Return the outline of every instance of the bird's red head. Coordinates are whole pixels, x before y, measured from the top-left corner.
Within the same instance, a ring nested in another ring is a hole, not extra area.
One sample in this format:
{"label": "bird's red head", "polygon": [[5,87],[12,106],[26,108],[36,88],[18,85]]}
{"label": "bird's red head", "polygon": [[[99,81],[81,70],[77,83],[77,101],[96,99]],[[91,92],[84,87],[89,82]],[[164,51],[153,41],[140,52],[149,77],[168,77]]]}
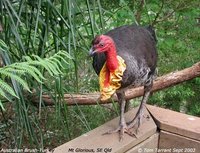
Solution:
{"label": "bird's red head", "polygon": [[114,46],[114,42],[111,37],[110,37],[106,35],[101,35],[99,36],[100,35],[96,36],[92,42],[92,48],[90,50],[90,54],[91,56],[95,54],[96,53],[100,53],[110,51]]}

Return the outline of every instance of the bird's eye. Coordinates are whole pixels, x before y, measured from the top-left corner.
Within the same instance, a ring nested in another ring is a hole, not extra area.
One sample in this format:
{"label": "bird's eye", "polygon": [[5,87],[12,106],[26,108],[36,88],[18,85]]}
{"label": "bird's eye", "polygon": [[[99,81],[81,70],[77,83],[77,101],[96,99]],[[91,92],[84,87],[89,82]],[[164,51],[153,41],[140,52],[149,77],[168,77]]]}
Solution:
{"label": "bird's eye", "polygon": [[104,44],[102,43],[99,44],[100,47],[104,47]]}

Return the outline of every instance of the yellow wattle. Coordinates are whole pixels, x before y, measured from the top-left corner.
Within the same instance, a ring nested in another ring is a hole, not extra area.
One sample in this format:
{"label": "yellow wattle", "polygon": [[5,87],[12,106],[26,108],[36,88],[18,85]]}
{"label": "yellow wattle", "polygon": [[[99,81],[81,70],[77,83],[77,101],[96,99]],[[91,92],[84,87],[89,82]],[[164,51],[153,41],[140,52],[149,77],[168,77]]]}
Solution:
{"label": "yellow wattle", "polygon": [[[118,67],[112,72],[111,72],[107,69],[106,62],[105,63],[100,72],[99,77],[100,90],[101,96],[101,101],[104,101],[109,99],[116,91],[118,89],[121,87],[121,82],[123,74],[126,68],[126,65],[123,59],[119,56],[117,56],[118,63]],[[106,77],[109,76],[108,80],[106,80]],[[105,80],[108,81],[105,85]],[[108,73],[110,74],[107,74]]]}

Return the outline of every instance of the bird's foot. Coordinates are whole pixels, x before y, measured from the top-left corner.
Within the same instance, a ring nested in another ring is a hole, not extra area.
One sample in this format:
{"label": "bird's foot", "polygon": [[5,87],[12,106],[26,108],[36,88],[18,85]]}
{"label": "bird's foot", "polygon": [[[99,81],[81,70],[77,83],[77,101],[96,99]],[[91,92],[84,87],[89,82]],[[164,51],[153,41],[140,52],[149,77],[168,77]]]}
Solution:
{"label": "bird's foot", "polygon": [[122,124],[120,124],[118,128],[114,130],[109,131],[105,133],[104,132],[104,136],[106,134],[111,134],[119,132],[119,141],[122,141],[124,136],[124,132],[125,133],[133,137],[136,137],[137,138],[136,134],[134,133],[129,129],[132,129],[128,127],[126,123]]}
{"label": "bird's foot", "polygon": [[127,123],[127,127],[130,128],[134,128],[136,132],[137,135],[139,131],[139,128],[142,122],[143,114],[141,114],[143,113],[139,114],[136,116],[135,117],[133,120]]}

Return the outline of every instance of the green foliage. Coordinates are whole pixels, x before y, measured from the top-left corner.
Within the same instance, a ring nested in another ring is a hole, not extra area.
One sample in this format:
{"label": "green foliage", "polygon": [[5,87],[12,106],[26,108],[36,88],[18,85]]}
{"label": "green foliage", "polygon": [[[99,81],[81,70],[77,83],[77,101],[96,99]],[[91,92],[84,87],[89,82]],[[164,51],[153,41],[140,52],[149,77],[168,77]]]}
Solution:
{"label": "green foliage", "polygon": [[[22,125],[18,125],[26,128],[27,134],[29,134],[31,138],[30,140],[33,141],[37,141],[37,139],[34,135],[32,127],[33,126],[31,122],[34,118],[31,119],[27,113],[28,109],[27,105],[26,107],[25,94],[24,89],[28,91],[29,92],[31,92],[30,85],[32,89],[34,87],[28,82],[32,81],[38,84],[38,85],[43,83],[46,80],[45,77],[47,75],[46,71],[53,77],[59,77],[62,73],[61,68],[64,68],[64,65],[68,65],[69,64],[67,60],[68,59],[72,60],[71,56],[66,52],[64,51],[60,51],[56,53],[52,56],[47,58],[41,58],[37,55],[27,56],[23,56],[21,62],[16,62],[12,64],[8,63],[10,62],[10,58],[7,56],[9,52],[9,50],[5,43],[1,40],[0,41],[0,51],[1,55],[7,64],[7,65],[0,68],[0,74],[2,79],[0,79],[0,105],[1,109],[5,111],[2,101],[8,100],[13,102],[17,101],[19,102],[15,105],[17,110],[17,112],[16,113],[20,116],[17,116],[19,122],[16,124],[20,124]],[[21,138],[22,140],[22,136],[21,134]],[[19,134],[20,136],[20,133],[16,133]]]}
{"label": "green foliage", "polygon": [[[61,62],[63,62],[67,63],[65,59],[66,58],[72,58],[65,52],[61,51],[52,56],[53,57],[43,59],[36,55],[32,55],[33,59],[29,56],[21,57],[23,58],[27,60],[28,61],[23,62],[19,62],[8,65],[1,68],[0,69],[0,76],[4,79],[0,79],[0,96],[1,96],[8,100],[11,100],[10,95],[14,97],[19,98],[9,83],[6,82],[6,79],[11,78],[22,86],[22,88],[26,89],[27,91],[31,92],[31,91],[25,78],[26,75],[33,77],[38,83],[42,83],[45,79],[43,75],[40,71],[41,68],[45,68],[51,76],[57,76],[62,73],[60,69],[60,67],[64,68]],[[8,51],[8,49],[5,43],[1,40],[0,41],[0,53],[7,51]],[[0,106],[3,106],[1,101],[0,102]],[[2,107],[3,111],[5,109]]]}
{"label": "green foliage", "polygon": [[[88,57],[87,53],[90,47],[91,41],[96,34],[100,34],[118,26],[126,24],[135,24],[144,25],[151,24],[155,27],[158,39],[158,52],[159,56],[158,69],[159,75],[178,70],[190,66],[199,60],[200,47],[199,10],[199,2],[194,0],[163,1],[134,1],[130,0],[110,1],[106,0],[102,1],[98,0],[93,1],[89,0],[45,0],[28,1],[22,0],[18,1],[4,0],[0,0],[0,42],[1,58],[3,65],[0,69],[1,80],[0,81],[0,93],[1,97],[0,108],[4,106],[5,110],[1,115],[11,117],[2,117],[1,122],[10,131],[9,134],[4,134],[7,138],[2,144],[8,148],[20,148],[24,147],[29,148],[40,148],[55,147],[105,122],[117,114],[113,111],[103,108],[99,105],[95,106],[82,106],[68,107],[64,99],[64,93],[75,93],[79,92],[84,93],[99,91],[98,80],[91,66],[91,61]],[[199,78],[193,80],[171,88],[153,94],[149,102],[164,107],[179,111],[184,110],[185,113],[200,116],[199,98],[200,84]],[[51,107],[45,107],[42,98],[42,93],[46,93],[50,95],[55,105]],[[30,101],[31,93],[24,92],[29,90],[34,92],[39,99],[37,108]],[[8,109],[10,104],[12,109]]]}
{"label": "green foliage", "polygon": [[180,111],[181,106],[184,105],[184,102],[194,96],[194,90],[193,92],[190,88],[183,85],[178,85],[180,86],[171,87],[170,89],[166,89],[157,93],[156,93],[151,97],[150,102],[151,104],[155,104],[162,107],[170,108],[177,111]]}
{"label": "green foliage", "polygon": [[[163,1],[162,4],[154,5],[153,8],[157,8],[158,12],[160,12],[155,25],[157,30],[158,44],[158,50],[159,56],[158,69],[159,75],[163,75],[172,71],[180,70],[187,67],[191,66],[195,63],[199,61],[200,57],[200,44],[198,43],[200,38],[199,35],[200,31],[199,26],[199,21],[195,19],[199,17],[199,4],[193,1],[188,5],[187,1],[172,3],[170,1],[166,2]],[[198,94],[199,94],[198,86],[200,85],[198,82],[193,83],[191,80],[182,84],[159,92],[154,94],[153,95],[150,100],[150,104],[155,104],[160,106],[178,111],[182,111],[185,113],[191,114],[199,116],[198,110],[195,108],[198,104],[199,98]],[[150,13],[150,17],[156,16],[157,11],[153,13]],[[163,8],[159,7],[159,6],[163,5]],[[152,4],[148,4],[147,7],[149,6]],[[149,11],[153,11],[151,8]],[[168,8],[166,6],[167,4]]]}

